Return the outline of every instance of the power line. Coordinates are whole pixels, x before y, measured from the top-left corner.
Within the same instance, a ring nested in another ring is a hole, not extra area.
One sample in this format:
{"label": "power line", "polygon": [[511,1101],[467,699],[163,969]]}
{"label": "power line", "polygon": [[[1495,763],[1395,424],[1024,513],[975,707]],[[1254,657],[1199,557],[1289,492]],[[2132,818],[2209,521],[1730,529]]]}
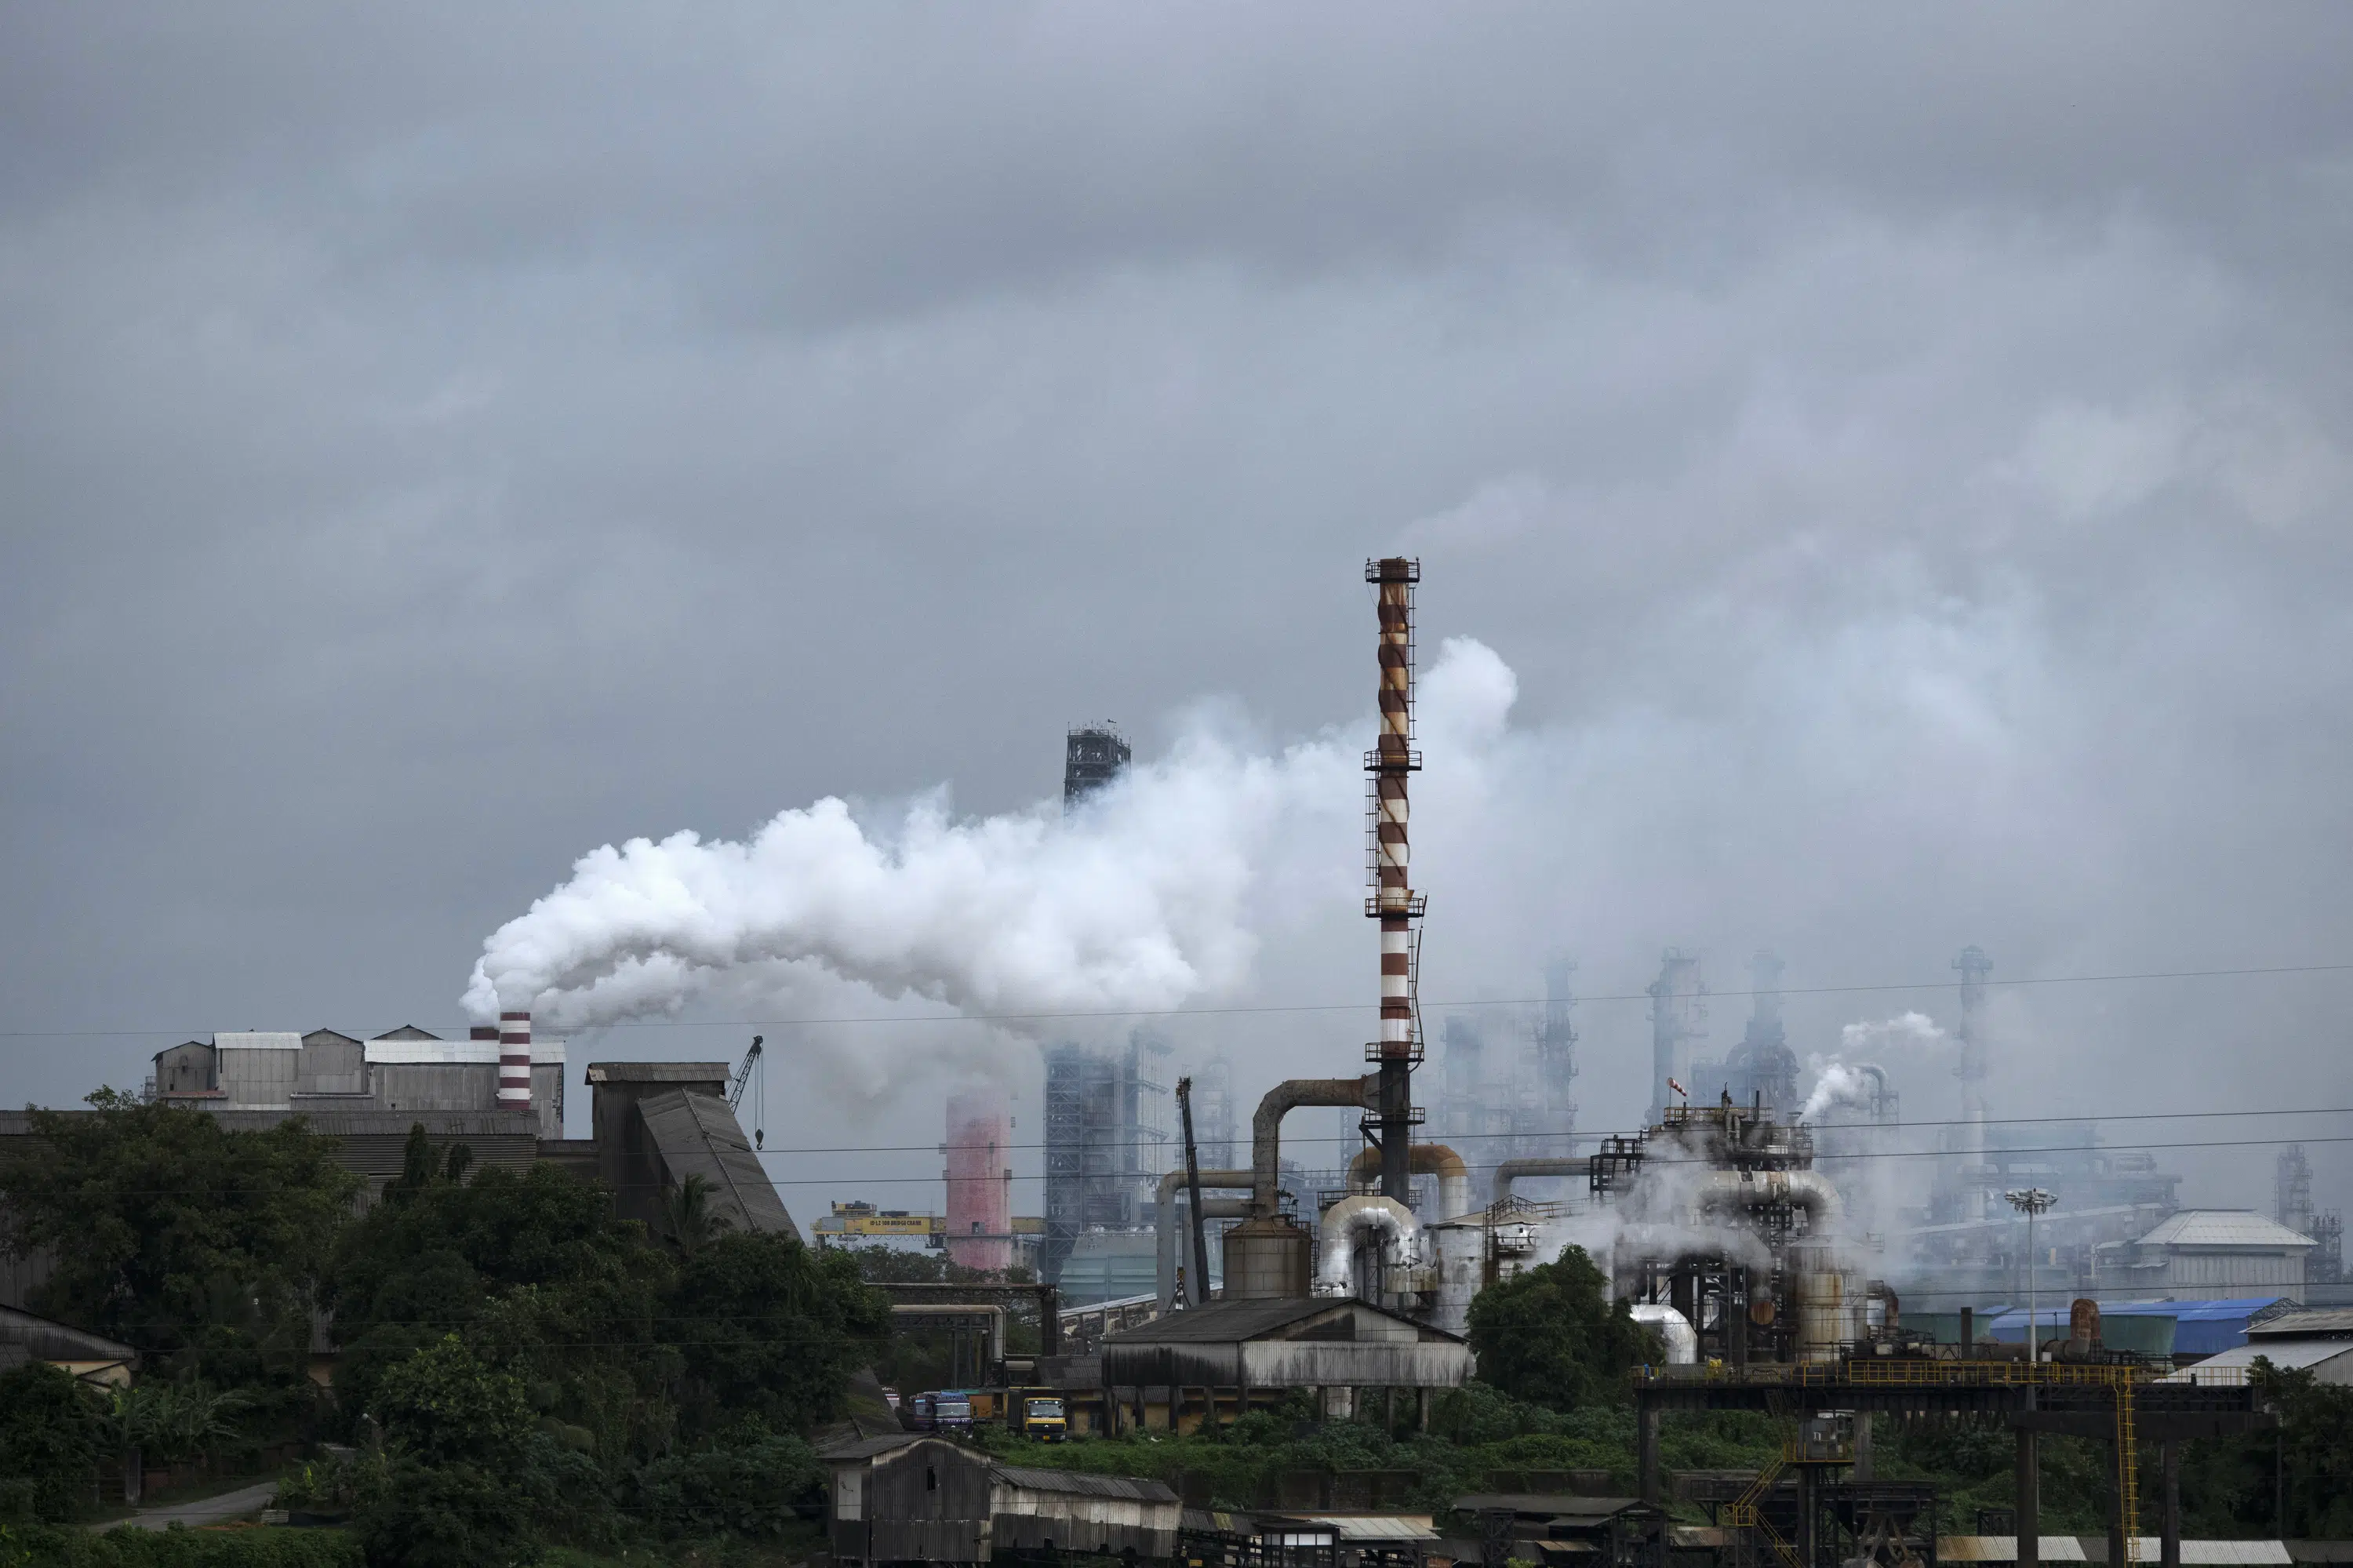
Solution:
{"label": "power line", "polygon": [[[1022,1022],[1092,1019],[1202,1017],[1368,1011],[1376,1004],[1354,1001],[1343,1002],[1086,1010],[1046,1010],[1018,1012],[867,1015],[789,1019],[619,1021],[583,1026],[577,1033],[626,1029],[750,1029],[813,1026]],[[2015,988],[2180,980],[2269,977],[2353,971],[2353,962],[1985,979],[1986,986]],[[1948,990],[1956,983],[1948,980],[1779,988],[1773,991],[1706,991],[1702,996],[1719,999],[1862,994]],[[0,1039],[140,1038],[186,1035],[185,1027],[177,1028],[0,1031]],[[1535,997],[1427,1001],[1431,1010],[1543,1006],[1553,999]],[[1616,993],[1579,993],[1569,999],[1576,1003],[1651,1001],[1649,991]],[[463,1031],[471,1025],[441,1025]]]}

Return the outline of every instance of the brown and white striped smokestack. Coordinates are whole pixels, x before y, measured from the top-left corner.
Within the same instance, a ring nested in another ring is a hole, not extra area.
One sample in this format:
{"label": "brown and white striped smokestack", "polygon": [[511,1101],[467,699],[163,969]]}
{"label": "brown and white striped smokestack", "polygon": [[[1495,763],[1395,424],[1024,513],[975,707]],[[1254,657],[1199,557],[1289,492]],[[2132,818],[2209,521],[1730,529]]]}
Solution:
{"label": "brown and white striped smokestack", "polygon": [[1423,914],[1425,900],[1409,887],[1409,774],[1420,766],[1412,746],[1414,662],[1413,590],[1420,577],[1418,559],[1393,557],[1366,562],[1366,577],[1377,588],[1379,728],[1376,748],[1365,757],[1371,781],[1371,893],[1366,913],[1380,921],[1381,1001],[1379,1039],[1366,1053],[1379,1065],[1379,1120],[1384,1194],[1404,1202],[1410,1196],[1409,1144],[1412,1113],[1409,1074],[1419,1054],[1412,994],[1412,921]]}
{"label": "brown and white striped smokestack", "polygon": [[531,1015],[526,1010],[501,1013],[498,1108],[503,1111],[530,1111],[532,1103],[531,1084]]}

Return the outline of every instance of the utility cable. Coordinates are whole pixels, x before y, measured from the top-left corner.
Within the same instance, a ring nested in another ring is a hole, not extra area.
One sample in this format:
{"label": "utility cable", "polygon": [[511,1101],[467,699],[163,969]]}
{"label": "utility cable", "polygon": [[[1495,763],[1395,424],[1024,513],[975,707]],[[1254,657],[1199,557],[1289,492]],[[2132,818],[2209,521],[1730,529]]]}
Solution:
{"label": "utility cable", "polygon": [[[1187,1017],[1372,1011],[1377,1004],[1360,1001],[1343,1002],[1083,1010],[901,1015],[875,1014],[793,1019],[616,1021],[575,1028],[565,1038],[623,1029],[761,1028],[908,1024],[1029,1022],[1060,1020]],[[2200,979],[2272,977],[2353,971],[2353,962],[2139,971],[2061,976],[1987,978],[1981,983],[1989,987],[2016,988]],[[1773,991],[1706,990],[1694,994],[1694,1000],[1950,991],[1957,982],[1947,980],[1780,988]],[[1593,1002],[1648,1002],[1655,1000],[1648,991],[1619,993],[1580,993],[1568,998],[1484,998],[1426,1002],[1432,1009],[1542,1007],[1564,1001],[1574,1006]],[[0,1040],[185,1036],[185,1028],[0,1031]],[[462,1031],[471,1025],[442,1025]]]}

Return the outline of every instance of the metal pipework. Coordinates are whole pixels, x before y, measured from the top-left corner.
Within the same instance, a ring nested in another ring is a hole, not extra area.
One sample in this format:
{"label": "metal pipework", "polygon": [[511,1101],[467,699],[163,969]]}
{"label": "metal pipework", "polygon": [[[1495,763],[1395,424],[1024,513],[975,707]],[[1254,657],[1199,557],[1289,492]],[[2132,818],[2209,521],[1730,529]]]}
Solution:
{"label": "metal pipework", "polygon": [[1409,1198],[1410,1180],[1408,1149],[1413,1121],[1409,1076],[1417,1050],[1412,971],[1412,921],[1423,913],[1425,899],[1410,889],[1409,775],[1420,765],[1412,746],[1413,680],[1413,589],[1420,576],[1418,559],[1389,557],[1366,561],[1366,579],[1377,586],[1379,731],[1375,747],[1364,759],[1372,788],[1372,896],[1366,900],[1366,915],[1380,921],[1380,1036],[1366,1054],[1379,1064],[1379,1093],[1377,1106],[1383,1194],[1402,1203]]}
{"label": "metal pipework", "polygon": [[1710,1174],[1698,1189],[1699,1207],[1759,1207],[1787,1202],[1808,1213],[1810,1237],[1839,1232],[1843,1221],[1842,1200],[1829,1179],[1814,1171],[1766,1171],[1750,1173],[1720,1171]]}
{"label": "metal pipework", "polygon": [[[1175,1206],[1178,1193],[1187,1181],[1187,1173],[1179,1170],[1162,1175],[1157,1188],[1155,1290],[1160,1311],[1167,1312],[1173,1303],[1178,1231],[1175,1222]],[[1250,1171],[1206,1170],[1198,1172],[1201,1188],[1249,1192],[1253,1178]],[[1250,1211],[1248,1198],[1203,1199],[1201,1218],[1246,1218]],[[1205,1279],[1198,1287],[1205,1300],[1208,1287]]]}
{"label": "metal pipework", "polygon": [[503,1011],[501,1015],[497,1106],[502,1111],[530,1111],[532,1101],[532,1042],[531,1013],[527,1011]]}
{"label": "metal pipework", "polygon": [[1672,1306],[1662,1304],[1636,1304],[1630,1310],[1635,1322],[1656,1332],[1662,1340],[1668,1365],[1693,1365],[1697,1361],[1697,1334],[1691,1322]]}
{"label": "metal pipework", "polygon": [[1352,1293],[1354,1255],[1362,1239],[1372,1236],[1385,1250],[1394,1245],[1409,1263],[1420,1230],[1411,1212],[1402,1202],[1385,1196],[1352,1195],[1335,1203],[1323,1213],[1314,1292],[1318,1297],[1346,1297]]}
{"label": "metal pipework", "polygon": [[1514,1181],[1522,1177],[1585,1176],[1589,1175],[1590,1160],[1586,1157],[1549,1157],[1507,1160],[1496,1166],[1493,1179],[1492,1202],[1499,1203],[1510,1198]]}
{"label": "metal pipework", "polygon": [[[1446,1145],[1430,1143],[1410,1145],[1409,1164],[1411,1174],[1435,1174],[1439,1186],[1438,1220],[1450,1220],[1466,1215],[1472,1211],[1469,1169],[1459,1154]],[[1357,1152],[1347,1166],[1346,1180],[1351,1187],[1361,1184],[1382,1158],[1382,1151],[1369,1147]]]}
{"label": "metal pipework", "polygon": [[1280,1132],[1282,1118],[1292,1109],[1308,1107],[1374,1108],[1378,1080],[1370,1075],[1361,1078],[1288,1080],[1276,1086],[1262,1097],[1253,1117],[1252,1217],[1272,1219],[1279,1211]]}

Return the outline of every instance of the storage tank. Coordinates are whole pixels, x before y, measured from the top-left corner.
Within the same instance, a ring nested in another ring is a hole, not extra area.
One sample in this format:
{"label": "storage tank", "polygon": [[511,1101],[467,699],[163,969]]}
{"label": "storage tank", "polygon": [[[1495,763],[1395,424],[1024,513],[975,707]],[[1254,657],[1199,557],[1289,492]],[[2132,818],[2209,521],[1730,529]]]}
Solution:
{"label": "storage tank", "polygon": [[1274,1216],[1249,1220],[1227,1232],[1224,1240],[1224,1300],[1307,1298],[1311,1284],[1311,1233],[1289,1219]]}

